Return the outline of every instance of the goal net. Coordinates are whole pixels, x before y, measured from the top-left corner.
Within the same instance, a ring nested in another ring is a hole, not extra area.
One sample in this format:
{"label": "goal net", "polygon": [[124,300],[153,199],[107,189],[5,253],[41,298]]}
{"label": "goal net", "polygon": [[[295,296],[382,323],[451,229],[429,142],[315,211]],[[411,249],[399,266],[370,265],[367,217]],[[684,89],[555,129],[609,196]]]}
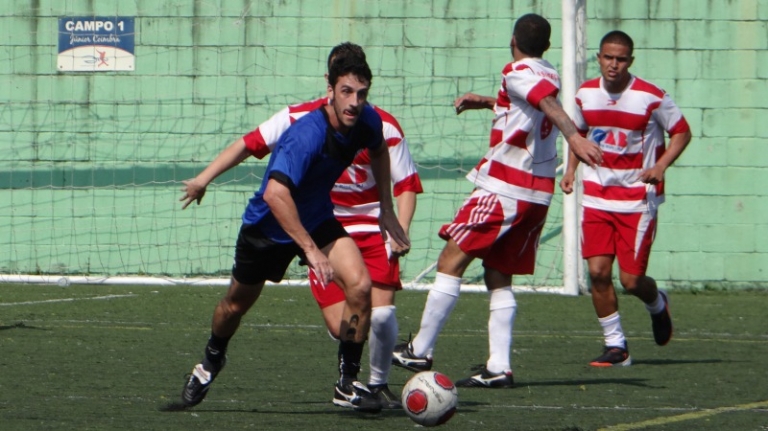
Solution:
{"label": "goal net", "polygon": [[[56,73],[55,17],[44,17],[51,29],[36,31],[37,45],[4,49],[5,63],[22,65],[4,75],[11,93],[0,109],[0,281],[57,282],[225,283],[229,275],[241,214],[249,197],[259,186],[267,162],[252,158],[218,178],[209,188],[202,204],[181,211],[181,182],[198,174],[222,149],[286,105],[313,99],[325,93],[322,74],[329,45],[301,48],[281,46],[175,46],[170,43],[142,46],[133,72],[89,73]],[[423,71],[414,65],[392,64],[391,49],[402,55],[405,47],[365,47],[375,77],[369,101],[391,112],[401,122],[426,192],[418,197],[417,211],[411,228],[412,250],[401,262],[403,283],[412,288],[421,288],[434,278],[434,265],[444,242],[436,235],[441,225],[449,221],[473,187],[464,177],[487,150],[491,112],[471,111],[456,117],[451,106],[456,96],[467,91],[491,95],[498,89],[498,74],[509,55],[507,50],[418,50],[424,61]],[[515,285],[544,290],[563,286],[562,197],[556,193],[541,240],[535,275],[514,277]],[[470,78],[434,76],[428,63],[454,62],[487,64],[487,74]],[[189,24],[213,32],[232,24],[234,17],[211,17],[206,22]],[[463,278],[467,285],[482,285],[482,266],[475,260]],[[138,16],[136,30],[150,33],[142,39],[163,39],[164,28],[142,25]],[[300,284],[306,279],[306,268],[294,263],[285,278]],[[497,40],[508,38],[508,28],[501,28]],[[559,59],[552,53],[549,60],[558,65]]]}

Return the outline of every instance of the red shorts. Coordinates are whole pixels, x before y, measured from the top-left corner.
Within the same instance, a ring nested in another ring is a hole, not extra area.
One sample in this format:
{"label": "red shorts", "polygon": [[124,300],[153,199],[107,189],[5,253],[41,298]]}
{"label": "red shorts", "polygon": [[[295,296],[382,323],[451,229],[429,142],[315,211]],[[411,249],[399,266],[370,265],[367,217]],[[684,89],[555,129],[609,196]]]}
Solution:
{"label": "red shorts", "polygon": [[582,256],[586,259],[590,257],[602,255],[616,256],[620,270],[630,274],[640,276],[645,275],[649,259],[652,244],[655,237],[657,222],[657,214],[648,212],[626,213],[613,212],[584,207],[583,211],[582,228],[583,233],[582,244]]}
{"label": "red shorts", "polygon": [[482,259],[484,266],[508,275],[533,273],[540,235],[546,220],[548,206],[500,196],[477,188],[458,211],[452,223],[443,225],[439,233],[441,238],[454,240],[463,252],[473,257]]}
{"label": "red shorts", "polygon": [[[350,235],[360,250],[367,269],[374,284],[391,287],[397,290],[401,290],[402,286],[399,273],[400,271],[398,258],[391,256],[389,245],[384,242],[382,235],[378,232],[357,232]],[[344,301],[345,297],[344,291],[333,281],[323,287],[319,282],[313,271],[309,270],[308,273],[311,290],[320,308],[325,308],[331,305]]]}

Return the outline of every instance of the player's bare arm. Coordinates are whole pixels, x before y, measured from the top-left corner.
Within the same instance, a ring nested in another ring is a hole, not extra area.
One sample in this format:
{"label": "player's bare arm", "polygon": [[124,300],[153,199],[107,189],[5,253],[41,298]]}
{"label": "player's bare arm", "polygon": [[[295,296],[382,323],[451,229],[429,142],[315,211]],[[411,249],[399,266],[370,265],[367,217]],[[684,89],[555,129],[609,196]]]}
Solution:
{"label": "player's bare arm", "polygon": [[594,168],[602,163],[602,151],[596,143],[592,142],[581,136],[569,116],[562,108],[558,100],[552,96],[548,96],[541,100],[539,107],[558,128],[561,132],[569,145],[569,149],[583,162]]}
{"label": "player's bare arm", "polygon": [[[397,215],[398,221],[403,230],[406,235],[409,235],[409,229],[416,207],[416,193],[411,191],[406,191],[396,197]],[[408,253],[410,247],[403,247],[393,241],[394,242],[390,242],[392,253],[397,256],[402,256]]]}
{"label": "player's bare arm", "polygon": [[379,220],[382,235],[385,241],[389,239],[403,249],[409,249],[410,245],[410,240],[400,224],[393,208],[391,193],[391,182],[389,153],[386,142],[382,141],[382,144],[376,149],[368,149],[371,160],[371,167],[379,196],[380,213]]}
{"label": "player's bare arm", "polygon": [[568,194],[572,193],[574,189],[575,175],[579,162],[578,158],[569,149],[568,155],[568,159],[565,171],[561,180],[559,184],[561,189],[564,193]]}
{"label": "player's bare arm", "polygon": [[455,99],[454,104],[457,116],[466,110],[481,109],[488,109],[492,110],[494,108],[496,100],[492,97],[483,96],[472,93],[467,93]]}
{"label": "player's bare arm", "polygon": [[208,186],[207,185],[220,175],[243,161],[250,156],[250,152],[246,148],[244,140],[240,138],[222,151],[204,170],[193,179],[182,181],[185,186],[182,190],[185,194],[178,200],[183,202],[182,209],[186,208],[195,200],[199,206]]}
{"label": "player's bare arm", "polygon": [[663,180],[664,174],[667,168],[672,165],[677,158],[681,155],[691,140],[691,135],[690,130],[672,135],[668,147],[662,156],[652,168],[643,171],[640,175],[640,182],[651,184],[656,184]]}
{"label": "player's bare arm", "polygon": [[334,278],[334,272],[329,260],[316,245],[309,234],[301,223],[296,205],[287,186],[274,179],[270,179],[265,190],[263,197],[275,218],[283,229],[304,252],[308,264],[314,271],[323,284],[329,283]]}

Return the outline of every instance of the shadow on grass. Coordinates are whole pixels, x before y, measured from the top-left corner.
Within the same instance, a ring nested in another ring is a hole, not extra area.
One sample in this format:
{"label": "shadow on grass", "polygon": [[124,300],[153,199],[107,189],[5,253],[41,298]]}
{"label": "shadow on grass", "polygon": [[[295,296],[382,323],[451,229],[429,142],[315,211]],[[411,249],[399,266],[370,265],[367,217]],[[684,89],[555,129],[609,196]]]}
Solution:
{"label": "shadow on grass", "polygon": [[22,322],[17,322],[17,323],[10,325],[4,326],[0,326],[0,330],[21,329],[25,329],[44,330],[46,331],[50,329],[43,328],[40,328],[32,326],[28,326],[26,325]]}
{"label": "shadow on grass", "polygon": [[[405,412],[399,409],[383,410],[378,413],[369,413],[357,412],[347,408],[342,408],[331,406],[326,403],[306,402],[289,403],[285,409],[266,409],[262,408],[244,409],[226,409],[214,408],[208,409],[201,407],[188,408],[179,402],[172,402],[159,407],[158,410],[162,412],[181,412],[210,413],[240,413],[263,414],[287,414],[301,416],[325,416],[330,415],[348,417],[356,417],[365,420],[375,420],[393,417],[401,417],[405,416]],[[291,408],[297,404],[312,405],[316,405],[318,409],[314,410],[296,411]]]}
{"label": "shadow on grass", "polygon": [[605,379],[591,379],[569,380],[543,381],[520,382],[516,382],[515,387],[518,388],[533,386],[575,386],[588,385],[611,384],[620,384],[641,387],[653,387],[644,383],[650,379],[625,378],[609,378]]}

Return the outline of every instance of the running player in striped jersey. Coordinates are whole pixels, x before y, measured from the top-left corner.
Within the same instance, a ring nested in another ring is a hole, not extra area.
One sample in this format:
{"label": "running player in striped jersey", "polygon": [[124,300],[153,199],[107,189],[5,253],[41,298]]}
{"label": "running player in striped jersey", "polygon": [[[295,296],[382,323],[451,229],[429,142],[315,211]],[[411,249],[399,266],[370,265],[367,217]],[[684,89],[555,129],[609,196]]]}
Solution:
{"label": "running player in striped jersey", "polygon": [[[583,171],[584,190],[582,228],[583,232],[582,253],[588,264],[593,304],[604,333],[604,351],[589,364],[598,367],[631,365],[631,359],[621,325],[617,299],[612,279],[613,261],[618,259],[620,281],[625,290],[643,301],[651,316],[654,339],[658,345],[666,345],[671,338],[673,330],[666,294],[658,289],[654,279],[646,275],[649,257],[657,226],[657,208],[664,200],[664,173],[685,149],[691,138],[690,128],[681,111],[664,90],[628,72],[633,60],[633,41],[625,32],[611,31],[602,38],[597,56],[602,76],[585,82],[576,93],[577,110],[574,121],[582,134],[600,145],[603,152],[603,163],[599,166],[587,166]],[[572,154],[560,185],[564,192],[572,193],[578,159]],[[665,133],[669,134],[669,146],[665,144]]]}
{"label": "running player in striped jersey", "polygon": [[454,101],[457,115],[467,109],[490,109],[494,111],[489,150],[467,177],[475,185],[475,189],[459,210],[452,222],[443,226],[438,234],[447,242],[439,257],[434,285],[429,292],[418,333],[412,341],[398,345],[393,353],[393,363],[413,371],[427,370],[432,367],[432,353],[438,336],[458,300],[462,275],[473,259],[483,259],[485,283],[490,294],[490,315],[488,325],[490,355],[485,365],[477,373],[458,381],[456,386],[494,388],[506,388],[514,385],[510,356],[516,302],[511,287],[513,274],[533,274],[537,246],[554,190],[557,161],[556,137],[561,130],[576,154],[591,165],[600,162],[601,153],[597,146],[580,136],[574,125],[557,100],[560,85],[558,72],[541,56],[549,47],[551,29],[548,21],[539,15],[528,14],[519,18],[515,24],[510,45],[514,61],[504,66],[497,98],[468,93]]}

